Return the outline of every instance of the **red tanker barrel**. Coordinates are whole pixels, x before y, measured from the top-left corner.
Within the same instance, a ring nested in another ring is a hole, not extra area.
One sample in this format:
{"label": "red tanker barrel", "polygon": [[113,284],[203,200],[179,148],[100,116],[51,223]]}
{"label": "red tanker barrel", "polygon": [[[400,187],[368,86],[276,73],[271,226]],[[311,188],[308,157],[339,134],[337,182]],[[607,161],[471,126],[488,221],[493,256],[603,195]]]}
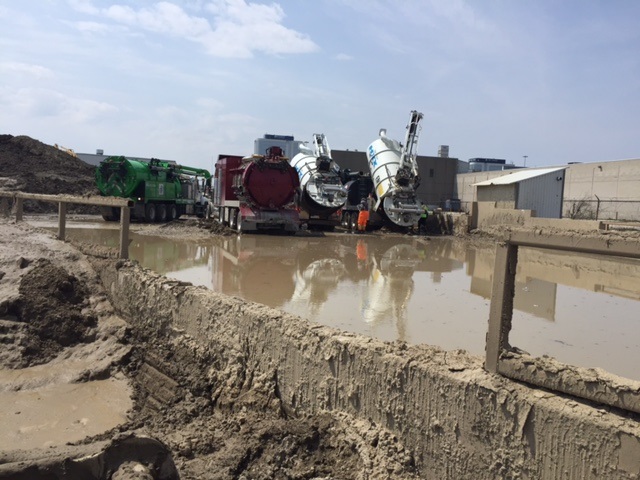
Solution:
{"label": "red tanker barrel", "polygon": [[292,202],[300,184],[297,172],[290,165],[287,161],[272,162],[264,161],[254,161],[247,166],[243,174],[242,181],[245,191],[255,204],[263,208],[271,209],[280,208]]}

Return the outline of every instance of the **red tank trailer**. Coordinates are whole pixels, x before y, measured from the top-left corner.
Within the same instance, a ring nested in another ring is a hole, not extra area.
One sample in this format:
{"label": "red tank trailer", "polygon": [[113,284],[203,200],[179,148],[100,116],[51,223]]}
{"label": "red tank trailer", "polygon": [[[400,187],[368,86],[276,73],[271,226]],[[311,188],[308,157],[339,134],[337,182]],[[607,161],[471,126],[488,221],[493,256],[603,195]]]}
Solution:
{"label": "red tank trailer", "polygon": [[298,174],[283,154],[282,149],[274,146],[267,149],[265,156],[256,154],[245,157],[226,155],[219,155],[215,168],[213,187],[213,212],[220,222],[239,232],[252,232],[268,230],[278,230],[292,233],[298,231],[300,223],[299,215],[295,205],[296,196],[299,195],[300,186]]}

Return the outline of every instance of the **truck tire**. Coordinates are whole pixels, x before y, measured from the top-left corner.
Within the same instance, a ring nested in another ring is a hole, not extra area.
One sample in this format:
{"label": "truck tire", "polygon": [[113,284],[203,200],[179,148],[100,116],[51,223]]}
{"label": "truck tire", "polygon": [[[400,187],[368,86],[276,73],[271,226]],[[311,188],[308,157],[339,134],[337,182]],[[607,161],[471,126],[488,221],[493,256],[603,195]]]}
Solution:
{"label": "truck tire", "polygon": [[112,207],[103,207],[101,208],[102,218],[106,221],[119,221],[120,219],[120,208]]}
{"label": "truck tire", "polygon": [[165,223],[167,219],[167,212],[166,205],[162,204],[157,205],[156,217],[156,221],[159,223]]}
{"label": "truck tire", "polygon": [[349,229],[353,231],[357,231],[358,217],[359,213],[357,212],[351,212],[350,218]]}
{"label": "truck tire", "polygon": [[240,233],[242,232],[242,219],[240,210],[238,210],[235,215],[236,217],[235,223],[237,232]]}
{"label": "truck tire", "polygon": [[232,209],[228,211],[229,217],[229,226],[232,230],[236,230],[237,226],[237,217],[235,209]]}
{"label": "truck tire", "polygon": [[341,224],[342,227],[346,229],[349,229],[350,215],[350,213],[346,211],[342,213]]}
{"label": "truck tire", "polygon": [[150,203],[146,205],[145,210],[145,218],[146,222],[153,223],[156,221],[156,207],[154,204]]}
{"label": "truck tire", "polygon": [[168,221],[172,221],[178,218],[177,208],[176,205],[172,204],[168,206],[167,211],[167,219]]}
{"label": "truck tire", "polygon": [[197,218],[205,218],[207,210],[207,205],[206,203],[202,205],[196,205],[195,211]]}

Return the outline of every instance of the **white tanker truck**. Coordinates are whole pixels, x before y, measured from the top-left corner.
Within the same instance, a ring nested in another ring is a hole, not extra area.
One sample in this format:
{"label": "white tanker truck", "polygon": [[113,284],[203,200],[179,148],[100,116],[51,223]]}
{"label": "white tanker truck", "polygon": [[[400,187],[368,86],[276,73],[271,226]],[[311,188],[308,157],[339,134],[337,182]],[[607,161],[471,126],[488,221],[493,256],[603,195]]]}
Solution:
{"label": "white tanker truck", "polygon": [[384,220],[392,227],[407,228],[417,224],[423,211],[422,202],[415,196],[420,180],[416,158],[416,152],[419,133],[419,123],[424,115],[414,110],[411,114],[404,143],[404,145],[386,136],[386,130],[381,129],[379,138],[369,145],[366,154],[376,197],[376,202],[373,210],[380,213]]}
{"label": "white tanker truck", "polygon": [[297,172],[300,180],[300,192],[298,203],[301,210],[300,215],[301,220],[306,222],[310,227],[318,227],[331,230],[340,223],[340,219],[336,212],[344,205],[346,198],[346,191],[342,184],[339,166],[333,161],[328,143],[324,134],[313,134],[314,147],[310,148],[305,145],[300,145],[300,152],[292,158],[290,162]]}

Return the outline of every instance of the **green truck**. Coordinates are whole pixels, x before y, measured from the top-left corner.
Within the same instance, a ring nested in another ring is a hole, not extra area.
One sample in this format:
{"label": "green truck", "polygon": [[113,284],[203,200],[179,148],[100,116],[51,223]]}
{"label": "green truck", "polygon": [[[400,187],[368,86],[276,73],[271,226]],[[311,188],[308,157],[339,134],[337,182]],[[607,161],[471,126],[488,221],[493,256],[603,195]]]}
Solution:
{"label": "green truck", "polygon": [[[98,166],[95,173],[96,185],[102,195],[130,199],[135,203],[131,210],[131,218],[148,222],[167,222],[178,218],[183,215],[193,215],[205,218],[208,209],[211,184],[211,174],[207,170],[184,166],[172,162],[153,159],[146,161],[118,156],[105,158]],[[102,216],[107,221],[118,221],[120,216],[120,208],[101,207]]]}

